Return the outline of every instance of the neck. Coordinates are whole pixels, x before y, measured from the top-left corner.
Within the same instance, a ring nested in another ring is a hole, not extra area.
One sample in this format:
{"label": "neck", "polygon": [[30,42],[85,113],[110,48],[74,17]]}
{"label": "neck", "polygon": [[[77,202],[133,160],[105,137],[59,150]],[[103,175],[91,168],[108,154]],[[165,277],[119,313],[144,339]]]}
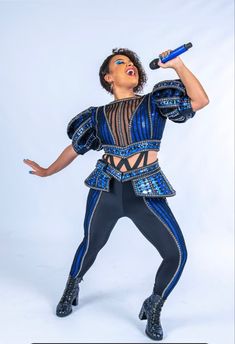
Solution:
{"label": "neck", "polygon": [[134,94],[133,89],[129,90],[119,89],[113,91],[114,95],[114,100],[116,100],[126,98],[133,97],[135,96],[135,92]]}

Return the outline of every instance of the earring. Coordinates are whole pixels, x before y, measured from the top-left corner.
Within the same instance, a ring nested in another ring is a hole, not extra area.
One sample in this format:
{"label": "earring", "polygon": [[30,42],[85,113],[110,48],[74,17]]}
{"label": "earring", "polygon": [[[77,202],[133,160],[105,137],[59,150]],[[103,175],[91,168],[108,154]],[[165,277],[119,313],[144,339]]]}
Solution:
{"label": "earring", "polygon": [[110,83],[110,88],[112,92],[113,90],[113,83]]}

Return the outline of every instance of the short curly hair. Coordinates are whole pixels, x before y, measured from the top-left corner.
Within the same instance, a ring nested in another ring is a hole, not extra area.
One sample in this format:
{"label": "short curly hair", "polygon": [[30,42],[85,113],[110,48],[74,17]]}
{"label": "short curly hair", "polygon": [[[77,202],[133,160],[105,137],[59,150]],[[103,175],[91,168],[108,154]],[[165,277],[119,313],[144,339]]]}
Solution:
{"label": "short curly hair", "polygon": [[147,81],[147,76],[142,65],[138,56],[136,53],[126,48],[116,48],[112,49],[112,54],[107,57],[102,64],[100,68],[99,73],[100,82],[103,88],[109,93],[113,94],[113,92],[111,88],[109,83],[104,79],[104,77],[108,72],[109,74],[109,63],[112,57],[116,55],[124,55],[128,57],[133,63],[136,67],[137,67],[139,76],[138,85],[133,88],[134,93],[135,92],[142,92],[144,86]]}

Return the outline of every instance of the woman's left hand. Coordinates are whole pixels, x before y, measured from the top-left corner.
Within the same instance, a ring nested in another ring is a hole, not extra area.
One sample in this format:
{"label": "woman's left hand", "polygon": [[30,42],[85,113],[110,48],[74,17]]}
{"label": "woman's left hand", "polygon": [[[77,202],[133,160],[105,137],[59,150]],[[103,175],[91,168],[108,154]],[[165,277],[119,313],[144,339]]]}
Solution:
{"label": "woman's left hand", "polygon": [[170,49],[167,50],[159,54],[159,58],[158,65],[163,68],[174,68],[178,67],[178,66],[183,64],[183,62],[179,56],[176,57],[164,63],[161,62],[160,58],[163,58],[167,56],[172,50]]}

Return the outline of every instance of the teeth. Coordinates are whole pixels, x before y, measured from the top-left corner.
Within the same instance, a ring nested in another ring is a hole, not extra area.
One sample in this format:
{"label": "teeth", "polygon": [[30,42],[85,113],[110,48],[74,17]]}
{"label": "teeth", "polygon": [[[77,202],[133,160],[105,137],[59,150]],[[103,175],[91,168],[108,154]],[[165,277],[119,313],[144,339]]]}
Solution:
{"label": "teeth", "polygon": [[130,69],[130,70],[127,71],[127,74],[130,75],[134,75],[134,71]]}

